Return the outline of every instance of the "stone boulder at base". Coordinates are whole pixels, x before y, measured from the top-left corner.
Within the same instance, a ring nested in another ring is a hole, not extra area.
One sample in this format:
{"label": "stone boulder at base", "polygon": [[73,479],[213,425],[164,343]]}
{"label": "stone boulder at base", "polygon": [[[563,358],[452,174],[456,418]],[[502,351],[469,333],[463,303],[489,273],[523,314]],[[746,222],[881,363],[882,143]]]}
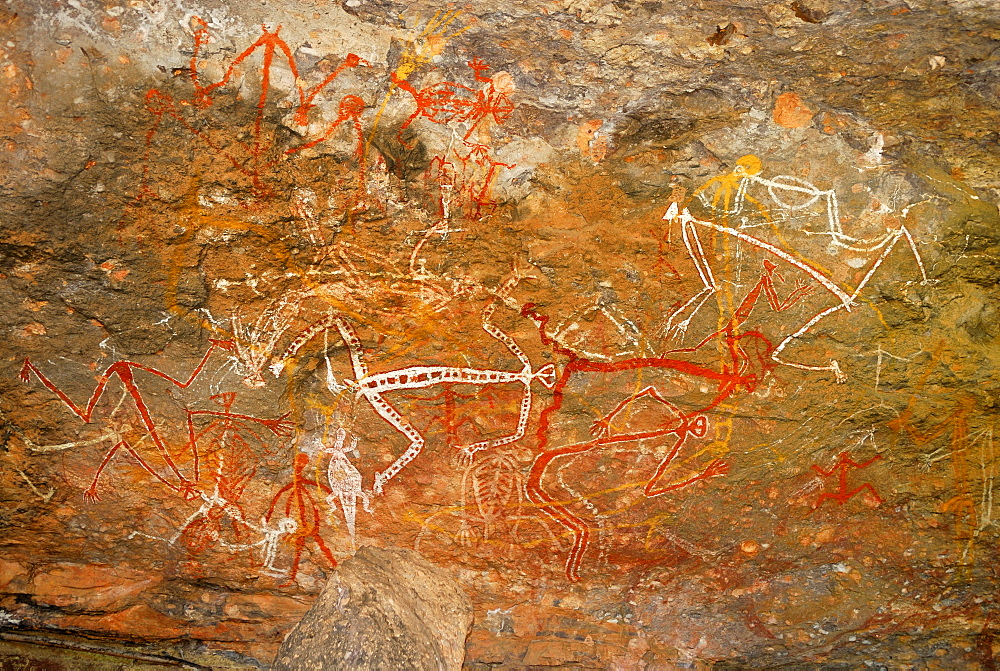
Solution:
{"label": "stone boulder at base", "polygon": [[272,668],[280,670],[339,669],[460,669],[464,660],[465,643],[473,621],[473,609],[470,599],[447,571],[433,565],[411,550],[362,547],[355,556],[337,567],[314,605],[286,638]]}

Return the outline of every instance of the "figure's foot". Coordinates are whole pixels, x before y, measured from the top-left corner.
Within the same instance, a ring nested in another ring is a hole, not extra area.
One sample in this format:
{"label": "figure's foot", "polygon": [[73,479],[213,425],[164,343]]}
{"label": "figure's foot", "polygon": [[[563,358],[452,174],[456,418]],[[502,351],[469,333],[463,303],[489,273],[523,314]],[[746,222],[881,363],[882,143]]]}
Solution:
{"label": "figure's foot", "polygon": [[610,421],[606,418],[602,418],[595,421],[592,425],[590,430],[590,434],[598,438],[607,438],[610,434]]}
{"label": "figure's foot", "polygon": [[702,478],[705,479],[729,474],[729,465],[721,459],[717,459],[712,462],[709,465],[702,474]]}
{"label": "figure's foot", "polygon": [[95,503],[101,501],[100,497],[97,492],[96,483],[94,483],[86,490],[85,490],[83,495],[86,502],[91,503]]}
{"label": "figure's foot", "polygon": [[470,526],[467,521],[463,520],[457,534],[459,544],[463,546],[468,546],[472,545],[474,538],[474,534]]}
{"label": "figure's foot", "polygon": [[839,366],[838,362],[835,360],[831,360],[830,365],[830,370],[834,373],[836,382],[839,384],[847,383],[846,382],[848,378],[842,371]]}

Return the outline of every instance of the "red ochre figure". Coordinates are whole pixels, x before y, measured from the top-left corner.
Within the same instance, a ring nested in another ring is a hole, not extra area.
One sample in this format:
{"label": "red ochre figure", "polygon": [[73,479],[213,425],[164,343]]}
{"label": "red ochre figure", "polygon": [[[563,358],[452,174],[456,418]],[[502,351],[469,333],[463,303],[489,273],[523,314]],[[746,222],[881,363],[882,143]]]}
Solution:
{"label": "red ochre figure", "polygon": [[839,455],[839,459],[830,469],[825,471],[817,465],[812,465],[811,468],[824,478],[831,476],[839,470],[838,481],[839,486],[837,492],[825,492],[819,496],[813,506],[814,511],[827,499],[833,500],[842,505],[860,492],[867,490],[878,506],[884,501],[871,484],[867,482],[852,490],[848,490],[847,477],[847,471],[851,468],[863,469],[882,457],[877,455],[862,463],[855,462],[850,456],[848,452],[843,452]]}
{"label": "red ochre figure", "polygon": [[320,510],[308,488],[318,488],[328,495],[332,493],[331,487],[304,477],[304,469],[308,466],[310,459],[307,454],[300,453],[295,456],[292,482],[280,489],[274,498],[264,519],[265,523],[270,522],[283,497],[285,506],[281,507],[283,517],[293,519],[297,524],[297,528],[292,534],[294,545],[294,556],[287,584],[294,583],[301,560],[301,556],[307,540],[312,539],[329,561],[331,566],[336,566],[337,562],[320,535]]}
{"label": "red ochre figure", "polygon": [[455,122],[466,122],[470,125],[462,141],[467,142],[481,122],[491,115],[498,124],[504,123],[513,112],[514,106],[509,97],[516,89],[513,79],[508,73],[499,73],[494,79],[481,74],[489,67],[477,58],[466,63],[475,72],[475,80],[484,84],[479,91],[454,82],[442,82],[418,90],[405,78],[401,78],[394,72],[390,74],[393,83],[409,93],[414,99],[417,108],[404,122],[397,132],[397,139],[405,146],[409,146],[402,137],[403,132],[418,118],[423,117],[435,123],[444,124]]}
{"label": "red ochre figure", "polygon": [[189,444],[180,450],[180,455],[187,449],[192,449],[195,465],[195,473],[193,481],[182,475],[143,398],[142,393],[135,380],[134,371],[141,370],[158,377],[182,389],[188,388],[203,370],[209,358],[216,348],[231,351],[234,344],[230,341],[210,339],[211,344],[199,363],[186,381],[181,381],[153,368],[130,361],[118,361],[107,368],[101,375],[85,409],[81,409],[60,389],[43,374],[29,359],[25,359],[19,375],[22,381],[28,382],[32,373],[76,415],[86,423],[90,423],[95,409],[112,378],[118,378],[133,401],[142,423],[152,440],[162,460],[176,480],[176,484],[153,468],[126,440],[122,439],[107,453],[97,470],[91,484],[83,494],[88,501],[98,501],[97,484],[104,470],[118,451],[123,449],[133,456],[141,466],[163,484],[187,500],[199,497],[199,490],[197,486],[199,454],[194,439],[192,415],[208,415],[253,421],[267,428],[276,435],[282,436],[289,435],[289,426],[284,417],[271,420],[263,420],[246,415],[230,413],[227,408],[223,411],[188,411]]}
{"label": "red ochre figure", "polygon": [[[553,402],[541,412],[536,436],[539,452],[530,470],[526,485],[527,497],[553,519],[571,532],[574,539],[566,564],[566,576],[571,581],[578,581],[582,559],[590,540],[590,529],[587,523],[546,491],[542,482],[546,469],[557,458],[578,454],[617,443],[673,435],[677,439],[644,487],[644,495],[653,497],[689,486],[698,481],[728,473],[728,465],[720,459],[713,460],[700,474],[678,483],[659,485],[659,481],[679,452],[688,436],[703,437],[707,431],[706,414],[742,390],[753,393],[763,377],[775,366],[770,357],[774,345],[762,334],[756,330],[738,331],[749,318],[762,293],[773,311],[779,312],[789,308],[813,290],[809,287],[798,286],[783,303],[778,297],[773,282],[777,265],[765,259],[760,279],[738,306],[725,327],[709,335],[694,347],[676,350],[666,353],[695,353],[714,340],[720,339],[727,358],[717,370],[688,360],[666,356],[628,359],[614,362],[597,362],[582,357],[554,341],[545,331],[550,317],[539,314],[531,303],[523,305],[522,314],[537,323],[542,343],[570,358],[553,388]],[[670,370],[717,385],[712,398],[705,406],[686,413],[667,401],[651,386],[619,403],[617,408],[594,424],[595,440],[547,450],[550,417],[562,407],[565,389],[575,374],[589,372],[607,373],[649,369]],[[641,397],[648,397],[668,407],[676,419],[664,426],[648,432],[612,435],[609,424],[621,410]]]}
{"label": "red ochre figure", "polygon": [[[198,65],[199,55],[209,39],[208,24],[198,16],[191,19],[194,37],[194,46],[189,68],[194,94],[190,100],[175,101],[171,96],[154,88],[146,95],[146,107],[156,119],[146,138],[148,160],[153,138],[167,116],[175,120],[217,154],[229,161],[236,170],[250,178],[256,191],[263,194],[269,193],[269,189],[261,177],[261,171],[277,164],[279,157],[265,162],[262,158],[269,148],[262,142],[262,125],[271,82],[271,70],[275,55],[279,53],[284,57],[294,82],[299,103],[294,112],[294,122],[302,127],[308,123],[308,114],[317,95],[346,69],[371,65],[353,53],[347,55],[342,63],[318,84],[310,88],[303,87],[293,53],[286,42],[279,37],[281,26],[272,31],[263,26],[261,36],[230,63],[219,81],[207,85],[202,83]],[[178,106],[191,106],[203,109],[213,105],[215,92],[229,84],[238,67],[259,49],[263,49],[259,92],[251,144],[239,143],[250,155],[250,160],[226,150],[205,133],[194,126],[181,114]],[[315,145],[329,138],[341,123],[351,120],[360,136],[359,117],[365,106],[358,96],[348,95],[341,100],[338,119],[331,124],[323,135],[303,145],[284,152],[290,154]],[[149,195],[148,186],[144,184],[141,196]],[[360,169],[362,185],[364,169]]]}

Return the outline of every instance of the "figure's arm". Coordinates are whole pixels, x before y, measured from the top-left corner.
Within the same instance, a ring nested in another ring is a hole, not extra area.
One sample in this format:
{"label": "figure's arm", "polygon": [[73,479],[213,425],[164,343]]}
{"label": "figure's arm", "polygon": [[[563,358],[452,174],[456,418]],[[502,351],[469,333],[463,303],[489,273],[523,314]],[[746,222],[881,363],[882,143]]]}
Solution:
{"label": "figure's arm", "polygon": [[292,422],[286,421],[286,419],[290,414],[290,412],[274,419],[262,419],[247,415],[234,413],[223,411],[201,410],[189,411],[189,416],[198,415],[205,415],[237,419],[253,422],[265,427],[278,436],[288,437],[292,435]]}
{"label": "figure's arm", "polygon": [[139,369],[157,376],[169,382],[182,389],[190,386],[202,371],[212,353],[217,347],[231,352],[234,348],[233,341],[227,340],[209,339],[210,346],[197,366],[186,381],[182,382],[175,378],[156,369],[143,365],[130,362],[119,362],[127,364],[131,368]]}
{"label": "figure's arm", "polygon": [[714,184],[721,182],[723,178],[719,176],[711,178],[702,185],[694,190],[691,194],[691,198],[698,197],[704,191]]}
{"label": "figure's arm", "polygon": [[[280,489],[273,499],[264,518],[264,523],[269,522],[280,500],[285,493],[291,490],[295,483],[293,482],[286,485]],[[289,496],[289,500],[291,500],[291,496]]]}
{"label": "figure's arm", "polygon": [[863,463],[857,463],[850,459],[847,460],[849,464],[854,465],[856,468],[861,469],[865,468],[870,465],[877,460],[881,459],[881,455],[876,455]]}
{"label": "figure's arm", "polygon": [[838,467],[838,466],[832,467],[829,471],[825,471],[817,465],[813,465],[810,467],[823,477],[827,477],[831,476]]}
{"label": "figure's arm", "polygon": [[300,125],[306,125],[308,111],[314,107],[312,102],[319,92],[340,75],[343,70],[361,65],[370,67],[370,63],[354,54],[350,52],[340,65],[320,83],[315,86],[304,96],[300,105],[295,114],[295,122]]}
{"label": "figure's arm", "polygon": [[395,71],[390,73],[390,78],[392,83],[410,93],[414,98],[418,98],[418,92],[406,78],[402,78],[397,75]]}
{"label": "figure's arm", "polygon": [[221,80],[206,87],[199,87],[199,93],[198,97],[201,103],[209,104],[208,94],[214,90],[225,86],[231,78],[235,68],[260,47],[265,45],[267,37],[263,36],[246,49],[230,64]]}
{"label": "figure's arm", "polygon": [[660,395],[655,386],[650,385],[639,392],[623,400],[610,412],[603,417],[596,420],[592,426],[591,431],[592,435],[600,437],[609,437],[611,433],[610,424],[620,412],[633,402],[645,397],[651,398],[656,401],[666,406],[672,410],[677,411],[676,407]]}
{"label": "figure's arm", "polygon": [[85,422],[89,423],[94,409],[103,394],[107,384],[111,377],[118,375],[123,362],[112,364],[100,377],[85,410],[81,410],[72,400],[43,374],[30,360],[26,358],[18,375],[22,382],[29,382],[31,372],[36,376],[43,385],[58,396],[71,411]]}

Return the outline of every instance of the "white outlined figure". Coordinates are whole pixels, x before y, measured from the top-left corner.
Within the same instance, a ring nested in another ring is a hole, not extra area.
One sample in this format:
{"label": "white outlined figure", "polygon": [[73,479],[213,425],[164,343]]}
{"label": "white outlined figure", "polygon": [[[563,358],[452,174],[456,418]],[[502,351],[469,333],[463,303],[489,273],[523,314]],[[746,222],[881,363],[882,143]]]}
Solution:
{"label": "white outlined figure", "polygon": [[490,322],[496,303],[484,309],[481,327],[490,335],[505,345],[523,365],[521,371],[510,371],[444,366],[414,366],[376,374],[369,373],[364,357],[363,346],[352,325],[339,314],[332,318],[348,348],[356,380],[350,385],[355,391],[357,397],[364,397],[379,415],[410,441],[408,448],[386,470],[375,474],[374,493],[381,494],[384,486],[420,453],[425,443],[424,437],[382,394],[393,391],[424,388],[439,384],[452,383],[479,385],[519,383],[524,387],[517,426],[511,434],[458,447],[470,458],[477,452],[515,442],[524,436],[532,402],[531,382],[537,380],[550,390],[556,384],[555,367],[549,363],[534,371],[529,359],[513,339]]}
{"label": "white outlined figure", "polygon": [[269,526],[266,519],[261,518],[259,526],[245,519],[238,505],[233,504],[221,495],[217,483],[211,496],[201,491],[202,505],[181,524],[177,532],[168,538],[156,536],[135,530],[126,537],[130,540],[138,536],[152,540],[161,541],[173,547],[194,524],[203,519],[215,518],[220,519],[224,515],[230,518],[233,524],[238,524],[262,535],[262,539],[251,543],[230,543],[220,537],[217,531],[211,533],[211,540],[217,542],[223,549],[233,551],[251,550],[261,548],[262,573],[275,577],[285,577],[289,570],[275,568],[274,563],[282,536],[293,534],[299,526],[294,519],[286,517],[279,519],[274,527]]}
{"label": "white outlined figure", "polygon": [[[771,357],[776,363],[804,370],[833,372],[838,383],[843,383],[847,379],[836,360],[832,360],[826,365],[814,365],[798,363],[783,359],[781,354],[788,345],[808,332],[824,318],[840,310],[850,312],[862,290],[866,287],[872,277],[901,239],[905,238],[918,265],[924,285],[929,284],[924,266],[913,238],[905,226],[890,230],[884,242],[873,248],[881,250],[853,292],[849,294],[819,269],[774,245],[737,229],[696,218],[685,207],[680,213],[677,204],[673,202],[663,218],[671,222],[679,222],[687,249],[699,273],[704,288],[671,316],[666,327],[682,332],[706,299],[718,290],[696,231],[695,225],[726,234],[772,254],[805,272],[838,299],[838,304],[821,310],[793,333],[785,338],[771,353]],[[673,320],[699,297],[701,301],[691,314],[677,326],[673,326]]]}
{"label": "white outlined figure", "polygon": [[343,428],[338,428],[334,445],[321,447],[321,451],[331,455],[327,471],[328,484],[331,490],[326,500],[330,508],[331,517],[336,508],[336,501],[339,500],[350,537],[352,549],[356,549],[356,516],[357,500],[361,498],[364,511],[373,513],[369,494],[362,490],[362,474],[347,457],[346,452],[356,450],[359,437],[353,436],[349,450],[343,449],[347,431]]}

